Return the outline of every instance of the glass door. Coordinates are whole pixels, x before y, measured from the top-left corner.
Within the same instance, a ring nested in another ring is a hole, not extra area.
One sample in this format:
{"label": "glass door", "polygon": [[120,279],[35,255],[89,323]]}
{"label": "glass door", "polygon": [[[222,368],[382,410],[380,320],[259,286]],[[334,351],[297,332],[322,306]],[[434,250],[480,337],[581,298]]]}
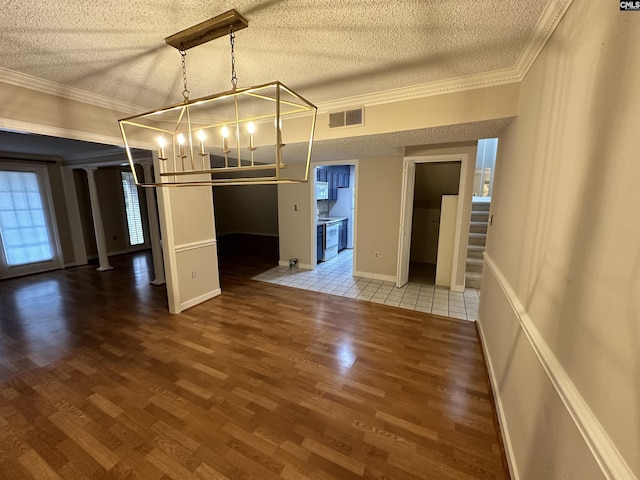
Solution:
{"label": "glass door", "polygon": [[33,273],[62,267],[57,236],[54,225],[47,171],[45,166],[39,165],[30,166],[6,163],[0,163],[0,278],[6,278]]}

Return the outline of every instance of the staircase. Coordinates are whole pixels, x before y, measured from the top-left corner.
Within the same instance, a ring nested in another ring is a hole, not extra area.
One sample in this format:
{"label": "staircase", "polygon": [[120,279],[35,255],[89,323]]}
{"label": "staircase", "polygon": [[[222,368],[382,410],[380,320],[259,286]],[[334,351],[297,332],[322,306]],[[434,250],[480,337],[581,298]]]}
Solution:
{"label": "staircase", "polygon": [[480,288],[480,283],[482,274],[483,260],[483,253],[485,249],[488,223],[490,206],[490,201],[479,201],[474,198],[472,205],[470,226],[466,265],[465,284],[466,288]]}

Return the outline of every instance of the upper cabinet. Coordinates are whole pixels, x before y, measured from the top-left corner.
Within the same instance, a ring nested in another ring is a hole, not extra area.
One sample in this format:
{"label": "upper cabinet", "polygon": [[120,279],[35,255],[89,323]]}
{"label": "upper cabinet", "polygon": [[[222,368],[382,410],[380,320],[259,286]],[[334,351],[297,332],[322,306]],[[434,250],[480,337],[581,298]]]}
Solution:
{"label": "upper cabinet", "polygon": [[318,167],[316,174],[316,180],[326,182],[328,183],[328,200],[333,201],[337,200],[337,188],[348,188],[350,181],[349,166],[327,166],[325,167]]}

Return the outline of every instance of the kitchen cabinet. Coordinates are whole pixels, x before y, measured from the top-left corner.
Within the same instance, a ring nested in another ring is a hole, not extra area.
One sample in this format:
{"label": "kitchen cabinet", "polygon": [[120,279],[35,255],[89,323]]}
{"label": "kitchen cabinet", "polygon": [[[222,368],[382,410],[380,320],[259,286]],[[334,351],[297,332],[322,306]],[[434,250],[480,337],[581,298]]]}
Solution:
{"label": "kitchen cabinet", "polygon": [[348,188],[349,186],[350,175],[347,173],[338,173],[338,182],[337,187],[339,188],[343,187],[344,188]]}
{"label": "kitchen cabinet", "polygon": [[337,200],[337,192],[339,176],[338,172],[328,171],[327,174],[327,180],[329,184],[329,190],[328,199],[333,201]]}
{"label": "kitchen cabinet", "polygon": [[318,263],[321,259],[323,255],[324,245],[324,225],[317,225],[317,261]]}
{"label": "kitchen cabinet", "polygon": [[318,168],[316,172],[317,172],[316,176],[316,180],[326,182],[327,180],[327,170],[323,168]]}
{"label": "kitchen cabinet", "polygon": [[340,251],[346,248],[347,247],[348,225],[348,221],[349,220],[345,219],[340,221],[339,230],[339,235],[338,250]]}

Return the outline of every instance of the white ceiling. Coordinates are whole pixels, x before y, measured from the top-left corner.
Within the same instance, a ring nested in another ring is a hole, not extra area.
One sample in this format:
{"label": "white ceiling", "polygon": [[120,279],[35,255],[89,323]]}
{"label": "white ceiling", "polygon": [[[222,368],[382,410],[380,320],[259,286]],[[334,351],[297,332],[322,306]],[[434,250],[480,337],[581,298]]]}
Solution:
{"label": "white ceiling", "polygon": [[[389,1],[359,0],[244,0],[215,2],[200,0],[104,0],[100,1],[4,0],[0,15],[0,78],[13,71],[129,104],[132,112],[159,107],[181,100],[182,82],[179,52],[163,42],[165,37],[233,8],[248,19],[249,27],[236,33],[236,67],[239,87],[279,80],[316,104],[384,91],[490,72],[514,72],[547,27],[541,20],[559,0],[403,0]],[[228,38],[224,37],[187,51],[187,85],[193,98],[230,88],[230,52]],[[0,135],[1,151],[10,147]],[[396,150],[408,144],[385,144]]]}

